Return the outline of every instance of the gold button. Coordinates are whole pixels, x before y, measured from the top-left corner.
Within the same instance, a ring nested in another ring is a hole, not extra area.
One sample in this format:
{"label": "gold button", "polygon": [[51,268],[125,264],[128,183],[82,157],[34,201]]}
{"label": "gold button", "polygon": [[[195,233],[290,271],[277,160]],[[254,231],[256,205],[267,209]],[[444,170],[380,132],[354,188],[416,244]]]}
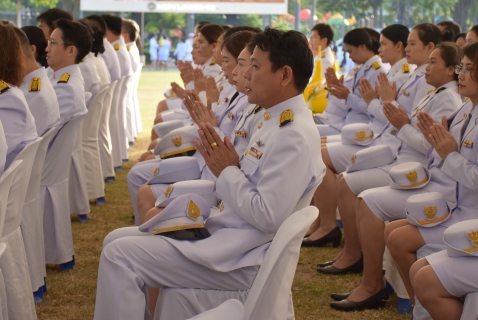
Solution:
{"label": "gold button", "polygon": [[265,112],[263,115],[263,116],[266,121],[270,119],[271,116],[269,112]]}
{"label": "gold button", "polygon": [[262,122],[261,121],[258,125],[259,130],[262,126]]}

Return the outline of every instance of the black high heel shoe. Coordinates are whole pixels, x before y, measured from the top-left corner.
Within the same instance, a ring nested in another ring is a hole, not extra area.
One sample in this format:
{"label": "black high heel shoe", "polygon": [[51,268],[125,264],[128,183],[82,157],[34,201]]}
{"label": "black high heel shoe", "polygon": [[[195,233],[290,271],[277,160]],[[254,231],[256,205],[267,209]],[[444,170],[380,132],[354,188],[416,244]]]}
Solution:
{"label": "black high heel shoe", "polygon": [[322,267],[326,267],[331,265],[336,261],[334,260],[329,260],[331,261],[322,262],[324,263],[319,263],[317,264],[317,268]]}
{"label": "black high heel shoe", "polygon": [[326,274],[339,275],[351,273],[361,273],[363,270],[363,257],[358,260],[358,261],[351,265],[347,267],[342,269],[335,267],[331,265],[325,267],[321,267],[317,268],[318,272]]}
{"label": "black high heel shoe", "polygon": [[341,301],[337,301],[330,303],[330,307],[337,310],[350,312],[355,311],[360,311],[368,309],[374,309],[383,308],[385,305],[386,294],[385,289],[381,289],[380,291],[368,298],[362,301],[358,302],[352,302],[345,299]]}
{"label": "black high heel shoe", "polygon": [[330,232],[326,235],[319,239],[315,240],[309,240],[309,238],[305,238],[302,242],[302,247],[322,247],[328,244],[328,243],[332,243],[332,246],[335,248],[339,246],[341,242],[342,237],[342,233],[339,227],[336,227]]}

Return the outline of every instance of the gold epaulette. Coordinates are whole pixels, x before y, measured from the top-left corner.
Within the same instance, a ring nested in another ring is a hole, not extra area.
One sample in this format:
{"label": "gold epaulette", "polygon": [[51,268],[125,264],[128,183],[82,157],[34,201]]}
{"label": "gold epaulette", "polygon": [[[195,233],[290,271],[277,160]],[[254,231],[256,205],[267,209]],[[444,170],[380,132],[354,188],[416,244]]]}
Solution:
{"label": "gold epaulette", "polygon": [[132,46],[128,46],[126,47],[127,51],[130,51],[131,47]]}
{"label": "gold epaulette", "polygon": [[11,86],[9,84],[2,80],[0,80],[0,94],[4,93],[5,92],[11,88]]}
{"label": "gold epaulette", "polygon": [[284,125],[293,121],[293,113],[291,109],[288,109],[284,111],[280,114],[279,123],[279,127],[281,127]]}
{"label": "gold epaulette", "polygon": [[262,107],[258,105],[256,105],[253,110],[253,114],[256,114]]}
{"label": "gold epaulette", "polygon": [[402,73],[409,73],[410,71],[409,65],[407,64],[403,64],[402,67]]}
{"label": "gold epaulette", "polygon": [[113,48],[114,46],[114,50],[118,51],[120,49],[120,45],[116,43],[117,44],[114,44]]}
{"label": "gold epaulette", "polygon": [[216,64],[215,60],[213,57],[209,65],[211,66]]}
{"label": "gold epaulette", "polygon": [[31,79],[29,88],[29,92],[37,92],[41,90],[41,78],[37,77],[35,77]]}
{"label": "gold epaulette", "polygon": [[436,94],[437,94],[447,89],[444,87],[440,87],[440,88],[436,90]]}
{"label": "gold epaulette", "polygon": [[57,83],[68,83],[70,76],[70,74],[68,73],[64,73],[59,79]]}
{"label": "gold epaulette", "polygon": [[325,58],[326,56],[325,52],[322,52],[321,57],[321,59]]}
{"label": "gold epaulette", "polygon": [[371,65],[374,70],[377,70],[381,68],[381,67],[380,63],[376,62],[375,62]]}

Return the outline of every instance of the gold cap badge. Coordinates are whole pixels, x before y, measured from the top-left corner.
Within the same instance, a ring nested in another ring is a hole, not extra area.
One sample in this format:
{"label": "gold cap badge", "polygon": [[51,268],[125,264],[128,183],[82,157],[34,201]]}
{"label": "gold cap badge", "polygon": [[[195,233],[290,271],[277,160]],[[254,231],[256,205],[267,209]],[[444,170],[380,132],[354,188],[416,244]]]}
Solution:
{"label": "gold cap badge", "polygon": [[473,230],[467,234],[468,239],[471,241],[473,247],[478,247],[478,230]]}
{"label": "gold cap badge", "polygon": [[114,50],[116,50],[116,51],[120,49],[120,48],[119,44],[115,43],[117,44],[114,44],[113,48],[114,46]]}
{"label": "gold cap badge", "polygon": [[68,82],[70,78],[70,74],[68,73],[64,73],[59,79],[57,83],[68,83]]}
{"label": "gold cap badge", "polygon": [[417,173],[414,169],[413,171],[411,171],[407,173],[406,172],[406,177],[409,181],[413,183],[416,182],[418,177],[417,178]]}
{"label": "gold cap badge", "polygon": [[425,206],[424,209],[424,213],[426,217],[428,220],[433,219],[435,218],[437,210],[437,207],[435,206]]}
{"label": "gold cap badge", "polygon": [[187,213],[189,217],[193,219],[197,219],[201,214],[201,211],[198,205],[192,200],[190,200],[187,209]]}
{"label": "gold cap badge", "polygon": [[41,78],[37,77],[35,77],[31,79],[29,88],[29,92],[36,92],[41,90]]}
{"label": "gold cap badge", "polygon": [[173,137],[172,140],[175,146],[178,147],[182,145],[182,137],[180,136],[176,137]]}
{"label": "gold cap badge", "polygon": [[173,188],[173,186],[171,183],[166,189],[164,193],[166,198],[169,198],[169,196]]}

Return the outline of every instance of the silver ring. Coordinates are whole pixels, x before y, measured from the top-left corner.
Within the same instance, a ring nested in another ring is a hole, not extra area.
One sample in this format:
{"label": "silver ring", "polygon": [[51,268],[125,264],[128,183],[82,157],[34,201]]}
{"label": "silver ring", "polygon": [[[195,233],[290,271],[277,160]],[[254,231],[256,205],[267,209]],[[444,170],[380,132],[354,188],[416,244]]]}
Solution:
{"label": "silver ring", "polygon": [[440,140],[436,140],[436,143],[440,143],[442,141]]}

